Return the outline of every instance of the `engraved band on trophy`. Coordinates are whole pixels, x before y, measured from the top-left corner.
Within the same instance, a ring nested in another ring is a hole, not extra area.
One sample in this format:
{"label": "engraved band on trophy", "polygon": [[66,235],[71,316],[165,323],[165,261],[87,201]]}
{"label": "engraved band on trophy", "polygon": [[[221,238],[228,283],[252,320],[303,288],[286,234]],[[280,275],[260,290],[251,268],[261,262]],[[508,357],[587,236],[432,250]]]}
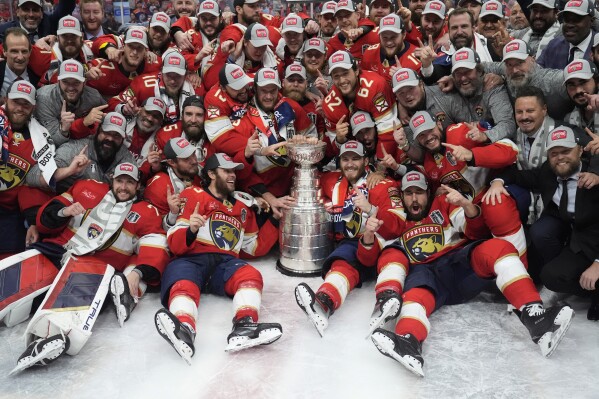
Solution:
{"label": "engraved band on trophy", "polygon": [[331,251],[330,218],[324,207],[321,192],[320,181],[317,168],[313,165],[323,159],[326,146],[324,142],[320,141],[316,144],[287,144],[288,157],[296,163],[291,191],[291,196],[295,198],[297,202],[290,209],[285,211],[280,221],[279,234],[279,243],[281,255],[276,268],[285,275],[302,276],[320,275],[324,261]]}

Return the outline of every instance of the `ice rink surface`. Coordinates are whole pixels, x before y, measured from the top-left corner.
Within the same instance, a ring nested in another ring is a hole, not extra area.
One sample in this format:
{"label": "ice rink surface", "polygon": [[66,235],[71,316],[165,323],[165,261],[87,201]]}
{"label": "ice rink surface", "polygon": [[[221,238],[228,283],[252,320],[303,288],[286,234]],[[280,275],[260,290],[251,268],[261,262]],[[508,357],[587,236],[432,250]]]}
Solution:
{"label": "ice rink surface", "polygon": [[432,329],[423,349],[425,378],[420,379],[377,351],[370,339],[365,339],[368,322],[374,303],[374,281],[350,293],[344,305],[332,317],[323,339],[294,302],[294,287],[301,281],[307,282],[316,290],[322,279],[283,276],[275,268],[275,256],[253,262],[263,273],[265,283],[260,321],[280,322],[283,327],[283,337],[271,345],[232,354],[223,352],[233,316],[231,299],[202,294],[193,362],[189,367],[157,333],[153,321],[154,314],[160,306],[158,294],[146,295],[123,328],[119,327],[111,304],[101,315],[87,344],[77,357],[64,356],[45,368],[34,368],[12,377],[7,376],[25,347],[23,336],[27,322],[12,328],[0,327],[0,398],[144,398],[245,398],[252,399],[275,398],[528,398],[599,398],[599,324],[586,320],[587,302],[571,297],[565,298],[577,312],[570,329],[552,357],[544,358],[517,317],[506,312],[506,303],[497,292],[484,293],[467,304],[443,308],[431,317]]}

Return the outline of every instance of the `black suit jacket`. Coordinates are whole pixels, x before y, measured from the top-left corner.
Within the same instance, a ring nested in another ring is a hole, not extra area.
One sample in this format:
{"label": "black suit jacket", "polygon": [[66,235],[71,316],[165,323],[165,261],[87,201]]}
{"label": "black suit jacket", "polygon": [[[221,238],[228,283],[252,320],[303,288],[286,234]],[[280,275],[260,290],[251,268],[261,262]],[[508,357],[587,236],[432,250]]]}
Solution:
{"label": "black suit jacket", "polygon": [[[59,0],[52,14],[46,14],[45,12],[38,28],[38,34],[39,38],[49,35],[56,35],[58,23],[62,17],[72,14],[76,4],[76,0]],[[0,41],[3,41],[5,32],[8,28],[15,27],[20,27],[20,23],[17,17],[15,15],[15,19],[0,25]],[[30,37],[30,43],[34,43],[32,34]]]}
{"label": "black suit jacket", "polygon": [[[599,258],[599,185],[590,189],[578,188],[576,192],[575,211],[570,242],[571,249],[576,253],[583,252],[588,259],[593,260]],[[552,199],[558,187],[557,177],[550,167],[547,160],[538,170],[518,170],[514,168],[504,172],[500,176],[506,184],[515,184],[540,193],[544,206],[543,214],[549,214],[560,218],[558,207]],[[588,161],[583,159],[582,164],[582,172],[588,171]]]}
{"label": "black suit jacket", "polygon": [[[37,88],[41,76],[37,76],[29,66],[28,65],[27,70],[29,81],[32,85]],[[1,88],[4,82],[5,76],[6,64],[6,60],[2,60],[1,62],[0,60],[0,88]]]}

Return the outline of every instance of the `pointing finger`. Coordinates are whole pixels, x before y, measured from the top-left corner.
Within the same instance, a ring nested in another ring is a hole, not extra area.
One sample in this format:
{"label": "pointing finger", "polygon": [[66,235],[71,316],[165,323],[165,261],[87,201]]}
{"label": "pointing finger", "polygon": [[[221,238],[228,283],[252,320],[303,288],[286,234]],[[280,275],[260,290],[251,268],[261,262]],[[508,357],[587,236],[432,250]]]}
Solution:
{"label": "pointing finger", "polygon": [[454,149],[457,147],[458,146],[456,146],[452,144],[446,143],[442,143],[443,146],[444,144],[444,146],[449,148],[453,150]]}
{"label": "pointing finger", "polygon": [[102,105],[94,108],[97,110],[103,110],[109,106],[108,104],[106,104]]}
{"label": "pointing finger", "polygon": [[62,107],[62,111],[63,113],[66,112],[66,100],[63,100]]}
{"label": "pointing finger", "polygon": [[193,214],[198,214],[200,204],[201,203],[197,202],[195,207],[194,210]]}
{"label": "pointing finger", "polygon": [[82,149],[79,154],[80,155],[85,155],[87,151],[88,147],[87,143]]}

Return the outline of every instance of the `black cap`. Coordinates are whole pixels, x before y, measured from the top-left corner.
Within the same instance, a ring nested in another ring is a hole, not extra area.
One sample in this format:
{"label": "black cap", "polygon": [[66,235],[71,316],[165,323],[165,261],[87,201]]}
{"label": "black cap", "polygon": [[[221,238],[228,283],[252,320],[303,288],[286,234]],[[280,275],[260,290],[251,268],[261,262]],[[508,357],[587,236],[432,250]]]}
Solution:
{"label": "black cap", "polygon": [[188,106],[196,106],[205,109],[203,97],[196,95],[191,95],[185,99],[182,106],[182,110],[183,110]]}

